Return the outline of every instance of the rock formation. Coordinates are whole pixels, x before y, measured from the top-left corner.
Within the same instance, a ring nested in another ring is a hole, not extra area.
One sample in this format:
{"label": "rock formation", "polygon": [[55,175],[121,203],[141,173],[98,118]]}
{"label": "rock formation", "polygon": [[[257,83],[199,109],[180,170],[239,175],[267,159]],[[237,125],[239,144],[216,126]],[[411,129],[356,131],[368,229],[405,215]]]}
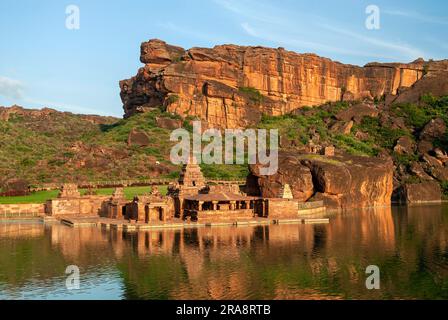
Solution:
{"label": "rock formation", "polygon": [[[192,48],[188,50],[168,44],[160,40],[155,39],[142,43],[140,61],[146,65],[138,70],[138,74],[130,79],[120,81],[121,97],[124,105],[125,117],[157,107],[162,107],[183,117],[189,116],[198,117],[215,127],[242,127],[256,123],[263,114],[274,115],[281,115],[303,106],[315,106],[329,101],[350,100],[388,96],[389,101],[396,99],[396,94],[425,79],[419,87],[424,88],[436,81],[438,91],[444,91],[447,85],[444,77],[448,68],[448,60],[424,62],[421,58],[409,64],[393,63],[370,63],[363,67],[344,64],[312,54],[300,54],[282,49],[229,45],[220,45],[213,48]],[[414,94],[409,93],[401,99],[405,101],[415,99]]]}
{"label": "rock formation", "polygon": [[132,129],[129,134],[128,137],[128,141],[127,141],[129,146],[135,145],[136,146],[146,146],[150,145],[151,141],[151,140],[147,133],[143,131],[135,129]]}
{"label": "rock formation", "polygon": [[405,203],[435,202],[441,202],[441,192],[439,184],[433,181],[425,181],[427,182],[405,184],[401,190],[401,200]]}
{"label": "rock formation", "polygon": [[330,158],[323,156],[280,152],[279,157],[279,169],[276,175],[268,176],[259,175],[259,165],[254,165],[250,167],[251,174],[248,179],[247,192],[253,195],[260,195],[268,198],[277,196],[284,184],[289,184],[294,198],[303,201],[323,200],[326,207],[334,209],[346,209],[361,207],[390,205],[393,188],[393,164],[390,158],[375,158],[339,155]]}

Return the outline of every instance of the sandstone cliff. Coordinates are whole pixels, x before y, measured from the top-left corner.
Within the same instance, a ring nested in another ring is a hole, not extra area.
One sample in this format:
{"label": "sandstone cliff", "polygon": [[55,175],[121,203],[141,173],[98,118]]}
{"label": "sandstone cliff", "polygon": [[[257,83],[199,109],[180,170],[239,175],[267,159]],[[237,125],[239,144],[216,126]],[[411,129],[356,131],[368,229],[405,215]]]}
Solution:
{"label": "sandstone cliff", "polygon": [[380,97],[384,95],[394,95],[404,88],[410,87],[427,74],[448,70],[448,60],[424,62],[421,58],[409,64],[393,63],[384,64],[370,63],[363,67],[344,64],[312,54],[300,54],[282,49],[229,45],[220,45],[213,48],[192,48],[188,50],[167,44],[160,40],[154,39],[142,44],[140,61],[146,65],[140,68],[136,76],[120,82],[121,96],[124,105],[125,117],[162,106],[170,112],[184,116],[196,116],[216,127],[242,127],[256,123],[260,119],[262,114],[279,115],[287,113],[302,106],[315,106],[329,101],[350,100]]}

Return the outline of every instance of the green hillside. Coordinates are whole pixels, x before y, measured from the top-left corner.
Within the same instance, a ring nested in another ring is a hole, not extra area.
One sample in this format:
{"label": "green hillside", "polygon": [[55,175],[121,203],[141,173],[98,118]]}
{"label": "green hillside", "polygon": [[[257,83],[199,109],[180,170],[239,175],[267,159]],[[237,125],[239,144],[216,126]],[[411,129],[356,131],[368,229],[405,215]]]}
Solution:
{"label": "green hillside", "polygon": [[[54,111],[50,112],[26,111],[10,115],[7,120],[0,120],[0,182],[18,177],[36,185],[47,183],[130,180],[139,180],[157,177],[177,178],[180,168],[169,161],[170,149],[173,143],[169,141],[170,130],[157,126],[157,119],[172,119],[182,122],[185,128],[191,129],[191,119],[182,120],[177,116],[156,109],[148,113],[138,114],[126,119],[79,115]],[[419,104],[406,104],[386,106],[384,101],[367,102],[378,112],[374,115],[357,114],[362,110],[359,102],[343,102],[331,103],[313,108],[306,107],[284,116],[264,116],[258,127],[269,129],[274,128],[279,129],[281,140],[280,149],[301,149],[312,139],[321,145],[334,145],[339,150],[352,154],[368,156],[391,155],[397,168],[395,176],[397,182],[418,181],[428,177],[439,181],[444,190],[448,190],[446,161],[439,167],[428,161],[427,153],[421,151],[420,144],[429,139],[432,148],[428,155],[435,157],[434,150],[439,149],[446,153],[448,142],[446,131],[436,136],[422,137],[424,129],[435,118],[445,126],[448,121],[448,97],[436,98],[429,95],[423,96]],[[248,173],[248,165],[201,165],[205,176],[212,179],[244,179]],[[131,131],[145,132],[148,140],[145,146],[128,142]],[[397,141],[405,136],[415,146],[405,152],[396,152]],[[422,173],[416,172],[416,168],[422,168]],[[345,119],[348,111],[351,120]]]}
{"label": "green hillside", "polygon": [[[157,127],[156,118],[179,119],[177,116],[157,110],[123,119],[95,116],[94,121],[88,116],[56,111],[40,114],[34,110],[26,110],[17,114],[10,114],[8,121],[0,120],[0,185],[7,180],[18,178],[23,179],[34,185],[46,183],[59,183],[67,181],[79,182],[98,181],[139,180],[157,177],[177,178],[181,167],[172,164],[169,159],[169,153],[172,144],[169,140],[170,130]],[[244,166],[214,166],[204,165],[203,169],[206,176],[213,179],[231,179],[245,177],[248,169]],[[150,142],[144,146],[127,142],[131,129],[146,133]],[[183,125],[190,127],[186,120]]]}

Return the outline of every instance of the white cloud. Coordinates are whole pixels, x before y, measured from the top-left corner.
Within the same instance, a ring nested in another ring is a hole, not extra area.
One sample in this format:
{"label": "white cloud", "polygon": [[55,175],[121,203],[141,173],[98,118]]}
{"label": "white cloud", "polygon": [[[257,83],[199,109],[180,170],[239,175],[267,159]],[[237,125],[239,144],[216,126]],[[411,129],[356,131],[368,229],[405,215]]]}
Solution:
{"label": "white cloud", "polygon": [[24,85],[21,81],[2,76],[0,76],[0,96],[7,98],[6,102],[15,103],[22,105],[25,107],[34,107],[39,108],[46,107],[53,108],[59,110],[65,111],[69,111],[74,113],[89,114],[110,115],[110,114],[91,108],[72,104],[68,103],[45,100],[37,98],[30,97],[24,95]]}
{"label": "white cloud", "polygon": [[23,96],[24,86],[22,82],[21,81],[2,76],[0,76],[0,95],[1,95],[7,98],[17,99],[21,99]]}
{"label": "white cloud", "polygon": [[290,47],[295,49],[312,51],[316,52],[317,51],[328,53],[335,53],[354,56],[360,57],[379,58],[385,58],[392,59],[395,57],[369,52],[368,50],[364,51],[360,51],[327,45],[321,43],[300,39],[301,35],[292,34],[288,34],[284,32],[278,33],[272,33],[272,31],[266,30],[259,30],[251,26],[249,23],[245,22],[240,25],[246,33],[251,36],[260,39],[280,44],[280,45]]}
{"label": "white cloud", "polygon": [[[326,55],[335,53],[354,56],[392,60],[413,60],[419,57],[426,57],[425,52],[408,44],[391,39],[382,39],[338,27],[335,23],[328,21],[323,17],[307,13],[303,14],[299,11],[292,17],[290,12],[281,11],[281,8],[269,6],[260,1],[244,0],[213,0],[216,4],[238,16],[240,19],[244,19],[240,25],[246,34],[256,38],[280,44],[295,49],[315,52]],[[315,39],[321,39],[322,43],[316,41]]]}
{"label": "white cloud", "polygon": [[389,50],[393,53],[394,52],[398,52],[404,58],[412,60],[421,57],[425,57],[425,53],[419,49],[413,47],[403,43],[391,42],[367,36],[353,32],[352,31],[324,24],[320,24],[321,27],[333,32],[338,33],[342,35],[350,37],[359,41],[367,43],[377,47],[381,47]]}
{"label": "white cloud", "polygon": [[[266,23],[279,24],[285,23],[285,20],[281,18],[284,12],[279,12],[279,7],[274,7],[266,5],[259,1],[254,2],[249,0],[240,0],[236,1],[228,0],[213,0],[216,4],[229,11],[233,13],[251,20],[262,22]],[[274,10],[279,13],[277,16],[271,14],[267,15],[263,13],[266,12],[272,13]]]}
{"label": "white cloud", "polygon": [[416,20],[423,22],[437,24],[448,25],[448,18],[443,17],[439,17],[421,14],[416,12],[405,11],[397,10],[384,10],[382,12],[388,15],[397,16],[403,17]]}
{"label": "white cloud", "polygon": [[242,28],[246,31],[245,32],[251,36],[255,37],[259,37],[258,33],[248,24],[250,23],[245,22],[241,24]]}

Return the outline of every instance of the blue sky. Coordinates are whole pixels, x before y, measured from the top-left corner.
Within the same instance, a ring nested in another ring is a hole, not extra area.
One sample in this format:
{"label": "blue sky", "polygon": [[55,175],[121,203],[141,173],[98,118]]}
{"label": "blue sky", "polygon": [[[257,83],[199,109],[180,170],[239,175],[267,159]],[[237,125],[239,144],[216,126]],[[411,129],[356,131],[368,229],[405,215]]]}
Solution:
{"label": "blue sky", "polygon": [[[14,104],[35,108],[50,107],[65,111],[121,116],[123,112],[119,92],[118,81],[133,76],[142,65],[139,61],[139,51],[140,43],[152,38],[159,38],[173,44],[188,48],[195,46],[208,47],[225,43],[280,47],[299,52],[312,52],[341,62],[362,65],[371,61],[392,61],[409,62],[419,57],[438,59],[448,58],[448,0],[418,1],[414,0],[400,1],[374,0],[367,1],[343,0],[310,1],[290,0],[193,0],[186,1],[116,0],[75,0],[67,1],[45,0],[0,0],[0,105],[8,106]],[[370,30],[365,27],[366,6],[374,4],[380,9],[380,29]],[[80,8],[80,30],[70,30],[66,28],[66,7],[72,4]]]}

